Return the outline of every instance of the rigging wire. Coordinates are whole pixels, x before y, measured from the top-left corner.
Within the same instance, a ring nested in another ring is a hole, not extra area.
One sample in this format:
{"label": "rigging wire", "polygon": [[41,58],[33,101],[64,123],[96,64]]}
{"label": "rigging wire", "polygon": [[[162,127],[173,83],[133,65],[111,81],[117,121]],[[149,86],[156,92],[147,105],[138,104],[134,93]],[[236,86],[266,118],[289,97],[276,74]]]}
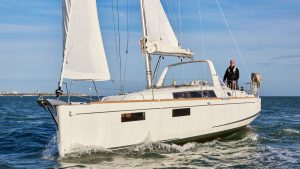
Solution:
{"label": "rigging wire", "polygon": [[[117,0],[116,6],[116,10],[115,7],[114,0],[111,1],[111,6],[113,15],[114,31],[114,35],[115,47],[117,58],[117,63],[119,76],[120,86],[121,93],[123,92],[122,79],[122,65],[121,48],[121,44],[120,27],[120,22],[119,5],[119,1]],[[115,12],[118,15],[116,16],[115,17]]]}
{"label": "rigging wire", "polygon": [[156,82],[158,73],[158,71],[162,57],[163,56],[159,56],[159,58],[156,65],[154,72],[152,76],[153,82]]}
{"label": "rigging wire", "polygon": [[182,43],[182,25],[181,12],[181,2],[182,1],[178,0],[178,4],[179,14],[179,21],[180,35],[180,47]]}
{"label": "rigging wire", "polygon": [[[182,46],[182,40],[183,42],[182,33],[182,24],[181,9],[181,0],[178,0],[178,7],[179,19],[179,23],[180,35],[180,39],[179,46]],[[182,77],[183,80],[185,78],[184,71],[185,73],[185,68],[183,64]],[[182,58],[180,58],[180,59],[182,63]]]}
{"label": "rigging wire", "polygon": [[177,25],[178,25],[175,15],[175,14],[174,10],[170,4],[170,1],[169,0],[165,1],[167,2],[167,6],[171,17],[171,20],[174,22],[172,27],[177,29],[176,26]]}
{"label": "rigging wire", "polygon": [[[199,17],[200,29],[201,42],[202,54],[202,58],[204,61],[205,57],[204,59],[205,54],[204,41],[204,33],[203,22],[201,13],[201,9],[200,0],[197,0],[198,4],[198,13]],[[203,64],[204,76],[205,81],[206,79],[206,66],[207,65]]]}
{"label": "rigging wire", "polygon": [[250,74],[247,67],[245,62],[244,59],[243,55],[241,53],[240,49],[234,36],[228,23],[226,18],[220,5],[218,0],[216,0],[216,2],[217,4],[223,19],[226,25],[232,39],[234,44],[239,56],[242,61],[242,63],[245,69],[249,79],[251,79],[250,76]]}
{"label": "rigging wire", "polygon": [[127,63],[129,48],[130,34],[131,22],[130,17],[131,19],[131,9],[129,12],[129,4],[128,0],[127,1],[127,13],[126,11],[127,19],[126,17],[127,25],[127,33],[126,44],[125,59],[124,71],[123,78],[123,85],[122,83],[123,87],[122,87],[124,91],[125,89],[125,83],[126,77]]}
{"label": "rigging wire", "polygon": [[[179,22],[179,18],[177,14],[178,14],[178,8],[177,5],[179,4],[174,2],[173,5],[174,3],[174,11],[173,9],[174,13],[174,18],[176,19],[174,19],[176,22],[176,27],[178,33],[180,29],[180,23],[177,22]],[[172,7],[171,4],[170,7]],[[178,38],[180,36],[179,34]],[[176,16],[175,14],[176,11]]]}
{"label": "rigging wire", "polygon": [[197,0],[198,4],[198,13],[199,17],[200,29],[201,42],[202,54],[202,59],[204,59],[205,52],[204,45],[203,30],[203,24],[202,20],[201,9],[200,0]]}
{"label": "rigging wire", "polygon": [[114,31],[114,35],[115,47],[117,62],[118,69],[119,73],[121,72],[120,68],[120,64],[121,64],[119,59],[120,57],[119,58],[118,46],[117,39],[116,26],[115,15],[114,4],[114,0],[112,0],[111,3],[111,7],[113,15],[113,19],[114,27],[113,25]]}
{"label": "rigging wire", "polygon": [[119,74],[120,78],[121,85],[120,83],[121,93],[123,93],[124,89],[123,91],[122,78],[122,64],[121,49],[121,44],[120,29],[120,21],[119,6],[119,0],[117,0],[117,8],[116,6],[117,14],[117,25],[118,41],[118,51],[120,63],[120,70]]}
{"label": "rigging wire", "polygon": [[[72,82],[70,83],[74,89],[75,87],[80,88],[90,88],[91,87],[89,83],[89,85],[79,84],[77,82],[77,85],[74,81],[70,81]],[[100,87],[102,88],[97,87],[97,89],[109,90],[116,91],[120,91],[120,89],[118,88],[110,88]]]}

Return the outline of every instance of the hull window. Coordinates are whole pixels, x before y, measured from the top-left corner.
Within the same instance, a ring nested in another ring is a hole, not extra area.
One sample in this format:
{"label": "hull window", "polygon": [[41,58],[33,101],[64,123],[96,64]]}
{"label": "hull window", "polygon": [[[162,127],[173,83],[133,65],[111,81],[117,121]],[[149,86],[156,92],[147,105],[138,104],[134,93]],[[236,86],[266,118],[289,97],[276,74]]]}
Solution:
{"label": "hull window", "polygon": [[173,117],[188,116],[190,115],[190,108],[186,108],[182,109],[173,109],[172,111],[172,115]]}
{"label": "hull window", "polygon": [[216,95],[214,91],[212,90],[206,90],[202,91],[193,91],[177,92],[173,93],[173,97],[174,99],[189,98],[207,98],[216,97]]}
{"label": "hull window", "polygon": [[136,113],[127,113],[121,114],[121,122],[127,122],[136,121],[145,120],[145,112],[140,112]]}

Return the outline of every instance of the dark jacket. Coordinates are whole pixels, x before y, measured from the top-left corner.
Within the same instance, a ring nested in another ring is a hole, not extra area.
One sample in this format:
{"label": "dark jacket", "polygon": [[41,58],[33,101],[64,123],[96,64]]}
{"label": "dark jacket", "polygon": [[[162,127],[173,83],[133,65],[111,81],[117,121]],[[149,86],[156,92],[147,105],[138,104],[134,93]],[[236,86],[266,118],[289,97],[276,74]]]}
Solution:
{"label": "dark jacket", "polygon": [[233,81],[238,81],[239,77],[239,69],[236,67],[231,68],[230,65],[226,70],[226,71],[224,75],[223,81],[225,82],[227,79],[227,83],[229,83]]}

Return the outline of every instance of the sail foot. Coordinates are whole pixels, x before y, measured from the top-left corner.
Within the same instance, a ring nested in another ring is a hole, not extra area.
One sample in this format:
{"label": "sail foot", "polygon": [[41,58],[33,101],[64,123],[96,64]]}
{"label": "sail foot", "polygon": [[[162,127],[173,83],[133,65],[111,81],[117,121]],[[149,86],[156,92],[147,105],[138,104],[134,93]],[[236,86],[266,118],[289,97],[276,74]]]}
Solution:
{"label": "sail foot", "polygon": [[194,53],[188,49],[184,49],[179,46],[172,46],[161,41],[152,41],[150,40],[146,37],[145,37],[141,39],[141,49],[143,53],[147,53],[153,55],[172,56],[183,57],[188,58],[192,58]]}

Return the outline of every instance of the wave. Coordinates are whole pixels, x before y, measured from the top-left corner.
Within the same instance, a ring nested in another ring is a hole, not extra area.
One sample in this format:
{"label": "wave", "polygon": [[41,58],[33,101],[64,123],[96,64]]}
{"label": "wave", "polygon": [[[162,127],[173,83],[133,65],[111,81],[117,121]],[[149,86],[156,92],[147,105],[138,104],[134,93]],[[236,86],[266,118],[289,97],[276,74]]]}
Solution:
{"label": "wave", "polygon": [[280,131],[284,134],[291,135],[299,135],[300,133],[300,132],[294,129],[286,128],[288,129],[282,129],[282,131]]}

